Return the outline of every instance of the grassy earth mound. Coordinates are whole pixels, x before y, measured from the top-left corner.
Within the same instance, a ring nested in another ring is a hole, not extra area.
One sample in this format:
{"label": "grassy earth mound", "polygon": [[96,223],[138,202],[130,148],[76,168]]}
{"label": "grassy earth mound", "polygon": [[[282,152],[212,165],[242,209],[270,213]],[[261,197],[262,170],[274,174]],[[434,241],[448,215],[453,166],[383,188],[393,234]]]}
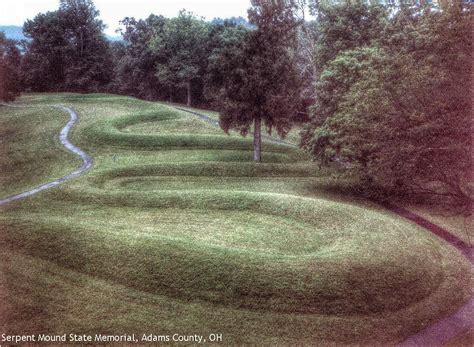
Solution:
{"label": "grassy earth mound", "polygon": [[[95,167],[88,174],[59,188],[2,208],[1,259],[6,291],[5,307],[9,315],[8,332],[36,332],[135,333],[218,332],[224,334],[225,343],[386,343],[398,341],[454,310],[469,297],[469,264],[452,248],[418,227],[370,203],[328,193],[322,188],[331,182],[330,170],[321,170],[296,148],[265,142],[262,165],[252,163],[251,141],[234,134],[227,136],[195,117],[163,105],[110,95],[51,94],[25,96],[20,102],[32,105],[59,103],[70,105],[78,111],[81,121],[73,133],[72,141],[94,157]],[[35,112],[28,112],[17,119],[19,123],[28,123]],[[31,180],[20,180],[17,184],[28,188]],[[52,153],[58,150],[54,145],[43,149]],[[61,165],[59,157],[48,165]]]}

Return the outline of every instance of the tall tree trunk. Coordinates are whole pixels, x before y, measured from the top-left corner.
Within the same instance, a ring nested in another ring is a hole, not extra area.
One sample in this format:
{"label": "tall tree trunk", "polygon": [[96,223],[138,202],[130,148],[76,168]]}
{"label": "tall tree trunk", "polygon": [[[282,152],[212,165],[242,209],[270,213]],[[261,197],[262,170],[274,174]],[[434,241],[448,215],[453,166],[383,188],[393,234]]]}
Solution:
{"label": "tall tree trunk", "polygon": [[81,28],[80,35],[80,52],[82,58],[84,51],[84,45],[83,32]]}
{"label": "tall tree trunk", "polygon": [[186,84],[187,92],[187,106],[191,106],[192,99],[191,98],[191,82],[187,82]]}
{"label": "tall tree trunk", "polygon": [[261,119],[260,117],[256,117],[254,121],[254,161],[257,162],[261,162]]}

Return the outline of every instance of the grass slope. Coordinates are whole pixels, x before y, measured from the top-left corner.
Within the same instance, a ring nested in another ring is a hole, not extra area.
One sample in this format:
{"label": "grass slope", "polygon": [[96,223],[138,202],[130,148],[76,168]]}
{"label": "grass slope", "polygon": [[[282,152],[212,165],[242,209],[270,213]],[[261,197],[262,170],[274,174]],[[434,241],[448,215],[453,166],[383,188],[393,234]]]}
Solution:
{"label": "grass slope", "polygon": [[449,211],[444,210],[435,206],[412,205],[405,206],[410,210],[416,213],[435,224],[439,225],[449,231],[469,245],[474,246],[474,221],[472,215],[464,215]]}
{"label": "grass slope", "polygon": [[[331,170],[320,170],[296,149],[264,142],[264,164],[253,164],[250,140],[235,135],[226,136],[193,117],[159,104],[110,95],[51,94],[25,96],[21,101],[28,104],[63,103],[75,108],[82,119],[73,133],[73,142],[94,156],[95,166],[88,174],[59,188],[2,208],[0,249],[9,332],[92,333],[223,333],[224,343],[287,344],[394,343],[455,310],[470,294],[470,267],[457,251],[425,231],[370,203],[328,193],[326,187],[332,183]],[[18,121],[27,123],[32,114],[27,113]],[[59,159],[50,163],[53,168],[60,163]],[[55,145],[45,149],[55,153]]]}
{"label": "grass slope", "polygon": [[[215,120],[219,120],[219,112],[209,110],[199,109],[182,105],[183,104],[167,103],[161,103],[168,106],[177,107],[184,110],[188,110],[194,112],[207,116]],[[300,137],[299,133],[301,129],[301,126],[296,126],[290,130],[285,139],[285,141],[294,145],[298,145]],[[271,137],[275,139],[280,139],[274,130]],[[187,112],[178,111],[185,115],[187,115]],[[266,132],[263,133],[267,136]],[[252,132],[253,127],[250,131]]]}
{"label": "grass slope", "polygon": [[0,105],[0,143],[1,147],[0,166],[0,184],[1,190],[0,197],[1,199],[63,176],[70,172],[76,167],[82,162],[62,147],[59,142],[59,131],[66,124],[69,117],[66,112],[51,107],[29,108],[15,108]]}

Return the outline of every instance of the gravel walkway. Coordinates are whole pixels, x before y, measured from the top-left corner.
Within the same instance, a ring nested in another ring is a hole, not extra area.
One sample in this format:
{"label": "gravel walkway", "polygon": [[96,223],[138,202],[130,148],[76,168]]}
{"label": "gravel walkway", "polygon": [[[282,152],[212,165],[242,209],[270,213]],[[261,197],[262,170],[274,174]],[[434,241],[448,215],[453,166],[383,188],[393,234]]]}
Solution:
{"label": "gravel walkway", "polygon": [[[71,130],[78,120],[78,116],[76,112],[67,107],[59,105],[52,105],[49,107],[54,107],[65,111],[70,115],[70,119],[64,128],[60,131],[59,138],[62,145],[71,152],[81,157],[83,162],[80,168],[73,172],[65,176],[27,191],[19,194],[8,197],[4,199],[0,200],[0,206],[28,197],[61,184],[77,177],[81,175],[92,167],[93,163],[93,159],[87,154],[79,148],[74,145],[69,141],[68,136]],[[5,104],[0,104],[4,106],[15,107],[35,107],[33,106],[11,105]]]}

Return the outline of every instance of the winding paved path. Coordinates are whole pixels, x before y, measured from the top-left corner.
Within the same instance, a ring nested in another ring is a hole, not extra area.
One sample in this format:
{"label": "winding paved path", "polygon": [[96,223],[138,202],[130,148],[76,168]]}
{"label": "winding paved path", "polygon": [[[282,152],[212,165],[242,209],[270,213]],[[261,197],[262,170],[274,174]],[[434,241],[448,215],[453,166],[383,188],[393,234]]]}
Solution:
{"label": "winding paved path", "polygon": [[[28,197],[61,184],[77,177],[89,170],[93,164],[93,159],[82,150],[71,143],[68,138],[69,133],[78,120],[78,116],[75,111],[67,107],[60,105],[49,105],[47,106],[60,109],[65,111],[70,115],[70,119],[68,122],[60,132],[59,139],[62,145],[72,153],[81,157],[83,163],[80,168],[65,176],[27,191],[22,193],[5,198],[0,201],[0,206]],[[34,106],[12,105],[4,104],[0,104],[1,105],[11,107],[36,107]]]}

